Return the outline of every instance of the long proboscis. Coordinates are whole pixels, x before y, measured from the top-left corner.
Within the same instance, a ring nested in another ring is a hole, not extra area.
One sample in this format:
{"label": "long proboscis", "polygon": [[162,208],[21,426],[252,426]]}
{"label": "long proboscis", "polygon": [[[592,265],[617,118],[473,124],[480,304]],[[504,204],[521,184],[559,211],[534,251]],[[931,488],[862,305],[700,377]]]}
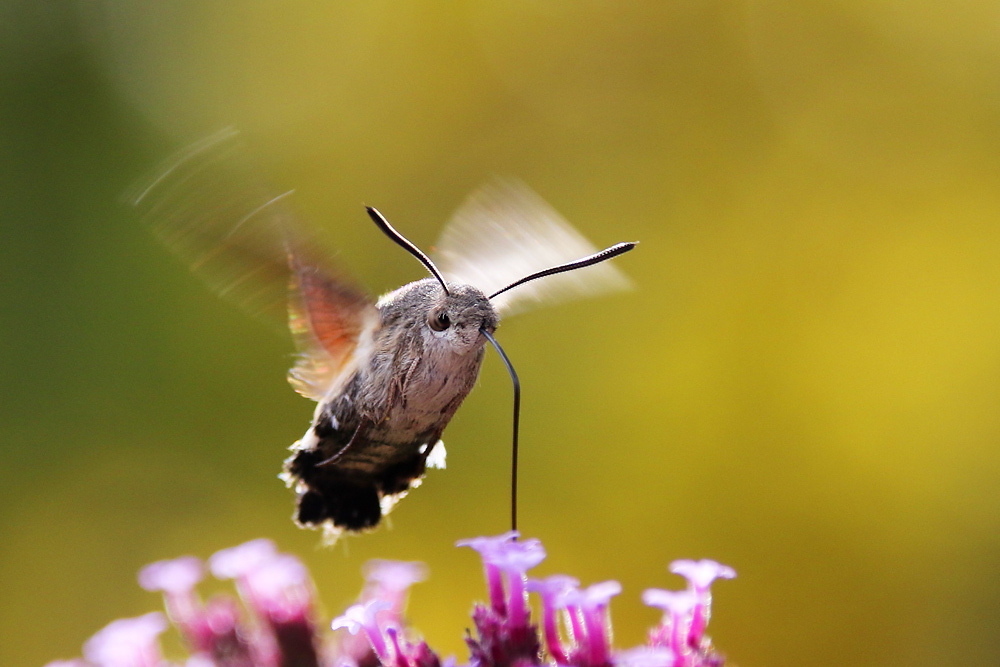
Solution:
{"label": "long proboscis", "polygon": [[[514,394],[513,407],[513,426],[511,472],[511,530],[517,531],[517,492],[518,470],[519,420],[521,389],[518,376],[505,352],[496,340],[485,328],[480,328],[481,332],[487,340],[498,352],[512,380]],[[636,246],[638,242],[623,242],[592,255],[528,275],[490,295],[491,299],[515,287],[536,279],[597,264],[630,251]]]}
{"label": "long proboscis", "polygon": [[407,239],[395,229],[379,211],[373,207],[366,206],[366,210],[371,218],[383,233],[420,261],[439,282],[444,290],[445,294],[450,294],[445,281],[441,273],[427,255],[421,251],[418,247]]}
{"label": "long proboscis", "polygon": [[618,256],[633,249],[638,242],[624,242],[612,246],[592,255],[531,274],[520,279],[495,292],[488,297],[490,300],[503,293],[518,286],[536,279],[594,265]]}
{"label": "long proboscis", "polygon": [[519,415],[521,390],[518,376],[505,352],[496,340],[484,327],[479,330],[491,345],[496,349],[507,369],[512,381],[514,393],[513,410],[512,472],[511,477],[511,529],[517,531],[517,488],[518,454]]}

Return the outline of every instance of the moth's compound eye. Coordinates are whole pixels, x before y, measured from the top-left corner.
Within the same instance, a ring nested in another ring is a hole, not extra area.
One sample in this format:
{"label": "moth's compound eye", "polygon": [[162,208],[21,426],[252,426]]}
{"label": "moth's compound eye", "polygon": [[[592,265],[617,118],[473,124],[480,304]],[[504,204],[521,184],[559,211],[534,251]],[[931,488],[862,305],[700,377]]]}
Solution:
{"label": "moth's compound eye", "polygon": [[450,325],[450,319],[445,311],[441,310],[442,311],[432,312],[428,317],[428,324],[432,330],[440,332],[446,330]]}

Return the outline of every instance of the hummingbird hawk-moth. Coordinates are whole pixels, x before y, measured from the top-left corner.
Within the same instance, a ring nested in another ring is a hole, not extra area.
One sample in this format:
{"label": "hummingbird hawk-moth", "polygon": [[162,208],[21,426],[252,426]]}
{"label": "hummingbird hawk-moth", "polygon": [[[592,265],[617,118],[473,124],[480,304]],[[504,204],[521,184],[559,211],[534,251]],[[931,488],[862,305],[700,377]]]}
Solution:
{"label": "hummingbird hawk-moth", "polygon": [[[421,481],[427,466],[444,467],[443,431],[475,383],[489,342],[502,317],[536,304],[626,287],[629,281],[611,265],[591,266],[631,249],[635,244],[618,244],[599,253],[541,198],[519,182],[495,180],[472,194],[444,229],[432,260],[399,234],[374,207],[366,210],[378,228],[422,262],[432,276],[407,284],[375,300],[332,267],[316,232],[296,218],[286,203],[288,192],[274,197],[245,166],[245,153],[236,145],[234,130],[225,130],[191,146],[159,170],[158,176],[130,197],[158,237],[191,264],[220,294],[267,318],[286,318],[299,355],[288,377],[297,392],[317,402],[311,427],[292,447],[281,477],[297,493],[295,520],[304,527],[324,527],[330,534],[374,528],[395,503]],[[590,266],[577,274],[565,272]]]}

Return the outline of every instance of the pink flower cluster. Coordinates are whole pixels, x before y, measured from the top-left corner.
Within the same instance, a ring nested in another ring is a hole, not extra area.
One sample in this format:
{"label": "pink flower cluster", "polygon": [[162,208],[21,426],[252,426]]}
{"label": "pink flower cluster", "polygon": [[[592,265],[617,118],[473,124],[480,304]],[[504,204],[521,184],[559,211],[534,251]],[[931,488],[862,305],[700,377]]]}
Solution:
{"label": "pink flower cluster", "polygon": [[[140,570],[139,583],[146,590],[163,592],[167,615],[158,612],[112,622],[84,644],[83,659],[51,662],[49,667],[325,667],[455,667],[454,657],[443,661],[403,620],[409,586],[427,577],[423,564],[374,560],[365,565],[366,584],[358,600],[330,624],[334,634],[322,631],[316,620],[316,594],[308,573],[300,561],[291,555],[278,553],[272,542],[261,539],[218,552],[205,564],[194,556],[154,563]],[[674,561],[670,570],[688,579],[686,591],[646,590],[642,601],[663,611],[662,621],[650,631],[647,645],[621,651],[613,650],[609,606],[611,598],[622,591],[619,582],[607,581],[581,589],[577,580],[560,574],[542,580],[528,579],[527,572],[547,556],[540,542],[510,532],[499,536],[475,538],[457,543],[475,549],[483,559],[490,603],[475,605],[472,616],[477,635],[465,638],[470,651],[468,667],[721,667],[725,661],[705,634],[711,607],[710,585],[715,579],[735,577],[735,571],[713,561]],[[179,632],[191,654],[181,664],[164,659],[158,636],[168,628],[167,616]],[[233,580],[242,605],[231,595],[220,595],[203,602],[195,589],[209,570],[218,579]],[[532,592],[541,598],[542,633],[532,619],[527,596]]]}
{"label": "pink flower cluster", "polygon": [[[649,632],[649,644],[624,651],[613,651],[609,610],[610,599],[623,590],[617,581],[599,582],[581,590],[578,580],[564,575],[555,575],[542,580],[528,579],[527,571],[541,562],[547,556],[540,542],[532,539],[518,541],[516,531],[494,537],[475,538],[457,543],[475,549],[482,556],[490,597],[490,606],[476,605],[472,614],[479,638],[466,638],[471,652],[470,667],[522,667],[554,663],[558,666],[577,667],[716,667],[724,664],[724,658],[714,650],[705,632],[710,614],[710,585],[716,578],[735,578],[733,569],[710,560],[674,561],[670,570],[685,577],[689,583],[687,590],[679,592],[650,589],[643,594],[644,603],[665,611],[661,623]],[[537,593],[541,599],[545,652],[541,653],[537,627],[531,623],[526,599],[529,592]]]}

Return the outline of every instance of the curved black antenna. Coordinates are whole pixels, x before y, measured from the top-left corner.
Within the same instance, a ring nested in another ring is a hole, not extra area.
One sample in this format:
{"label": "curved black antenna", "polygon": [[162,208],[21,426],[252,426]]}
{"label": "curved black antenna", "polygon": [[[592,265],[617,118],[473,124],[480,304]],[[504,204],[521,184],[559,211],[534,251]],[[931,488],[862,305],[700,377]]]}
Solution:
{"label": "curved black antenna", "polygon": [[515,287],[536,279],[564,272],[593,265],[615,257],[631,250],[636,246],[638,242],[626,242],[617,244],[592,255],[573,261],[537,272],[520,279],[493,293],[487,298],[491,299]]}
{"label": "curved black antenna", "polygon": [[429,258],[429,257],[392,227],[383,215],[376,209],[366,205],[366,210],[371,218],[383,233],[419,260],[439,282],[444,290],[445,294],[450,294],[443,277],[437,268]]}
{"label": "curved black antenna", "polygon": [[520,399],[520,383],[517,375],[511,363],[501,347],[495,339],[484,327],[479,330],[499,354],[511,377],[514,391],[513,412],[512,470],[511,481],[511,530],[517,530],[517,486],[518,452],[519,413]]}

